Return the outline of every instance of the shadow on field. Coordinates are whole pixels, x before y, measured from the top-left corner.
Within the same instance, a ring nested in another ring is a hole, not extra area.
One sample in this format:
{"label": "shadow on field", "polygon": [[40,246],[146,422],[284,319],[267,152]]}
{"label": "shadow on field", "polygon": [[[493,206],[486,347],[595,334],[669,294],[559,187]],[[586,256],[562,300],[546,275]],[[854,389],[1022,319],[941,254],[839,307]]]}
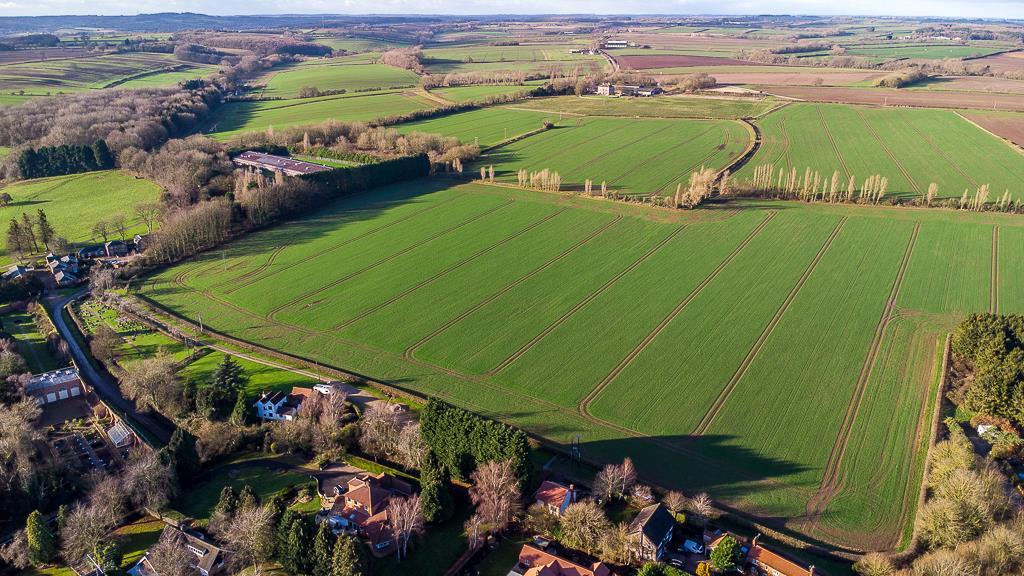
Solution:
{"label": "shadow on field", "polygon": [[199,131],[204,134],[219,132],[228,132],[244,128],[255,115],[256,110],[260,103],[256,101],[243,101],[239,102],[228,102],[221,104],[205,122],[200,126]]}

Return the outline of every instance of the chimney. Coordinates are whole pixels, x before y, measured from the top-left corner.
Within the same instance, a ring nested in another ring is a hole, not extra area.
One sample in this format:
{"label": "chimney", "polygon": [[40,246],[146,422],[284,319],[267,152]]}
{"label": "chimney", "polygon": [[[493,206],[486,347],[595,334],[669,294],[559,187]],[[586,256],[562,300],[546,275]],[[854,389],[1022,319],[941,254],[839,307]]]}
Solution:
{"label": "chimney", "polygon": [[811,565],[809,568],[809,576],[815,576],[815,569],[814,565]]}
{"label": "chimney", "polygon": [[576,496],[575,487],[573,483],[569,483],[569,489],[570,503],[575,503],[576,501]]}
{"label": "chimney", "polygon": [[758,534],[756,534],[751,543],[751,550],[758,546],[758,541],[761,536],[759,532]]}

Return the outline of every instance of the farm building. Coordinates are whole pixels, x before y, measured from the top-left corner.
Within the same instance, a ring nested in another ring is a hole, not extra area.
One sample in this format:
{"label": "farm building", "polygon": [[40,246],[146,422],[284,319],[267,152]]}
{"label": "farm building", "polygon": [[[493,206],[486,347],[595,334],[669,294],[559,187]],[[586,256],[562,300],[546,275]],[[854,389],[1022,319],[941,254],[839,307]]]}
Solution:
{"label": "farm building", "polygon": [[246,151],[233,158],[235,164],[249,167],[270,172],[279,172],[289,176],[298,176],[332,170],[329,167],[309,162],[253,151]]}
{"label": "farm building", "polygon": [[387,506],[392,497],[406,497],[413,494],[413,488],[409,483],[385,473],[375,474],[366,473],[358,475],[348,480],[346,486],[334,488],[338,494],[326,519],[335,530],[353,533],[370,540],[371,552],[376,556],[386,556],[394,551],[394,543],[389,526]]}
{"label": "farm building", "polygon": [[586,564],[564,558],[530,544],[524,544],[519,555],[517,565],[513,567],[509,574],[525,576],[615,576],[612,571],[605,563],[598,561]]}
{"label": "farm building", "polygon": [[64,368],[32,376],[26,386],[26,393],[35,399],[38,405],[42,405],[81,396],[85,390],[77,368]]}
{"label": "farm building", "polygon": [[7,271],[3,273],[2,278],[5,280],[15,280],[23,277],[33,268],[28,268],[24,266],[20,265],[11,265]]}
{"label": "farm building", "polygon": [[625,40],[607,40],[603,43],[603,47],[612,49],[619,48],[627,48],[630,44]]}
{"label": "farm building", "polygon": [[805,567],[770,550],[759,544],[760,534],[752,540],[750,551],[747,556],[747,573],[753,576],[815,576],[815,566]]}
{"label": "farm building", "polygon": [[615,86],[608,84],[602,84],[597,87],[597,94],[599,95],[610,96],[615,94]]}

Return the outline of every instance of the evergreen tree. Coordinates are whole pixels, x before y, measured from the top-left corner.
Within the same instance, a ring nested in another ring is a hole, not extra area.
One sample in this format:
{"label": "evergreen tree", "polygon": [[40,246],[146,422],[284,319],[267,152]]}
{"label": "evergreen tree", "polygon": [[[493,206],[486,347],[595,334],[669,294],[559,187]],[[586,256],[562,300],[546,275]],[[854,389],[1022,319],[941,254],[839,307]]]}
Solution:
{"label": "evergreen tree", "polygon": [[21,229],[26,245],[30,245],[35,253],[39,251],[36,235],[34,231],[34,223],[31,217],[26,213],[22,213],[22,222]]}
{"label": "evergreen tree", "polygon": [[312,538],[308,523],[300,514],[292,523],[288,533],[288,538],[282,561],[282,564],[287,571],[293,574],[306,574],[310,573]]}
{"label": "evergreen tree", "polygon": [[241,366],[229,355],[225,355],[213,374],[213,386],[230,390],[234,392],[242,389],[248,381]]}
{"label": "evergreen tree", "polygon": [[200,467],[199,458],[195,447],[196,439],[191,433],[179,427],[175,429],[167,446],[161,450],[161,460],[166,464],[170,465],[175,472],[179,482],[183,485],[191,484],[197,478]]}
{"label": "evergreen tree", "polygon": [[105,141],[101,139],[97,139],[92,145],[91,150],[96,168],[101,169],[109,169],[114,167],[114,158]]}
{"label": "evergreen tree", "polygon": [[421,492],[421,509],[425,521],[431,523],[439,523],[444,522],[451,518],[453,511],[453,500],[448,488],[449,478],[447,472],[440,466],[436,454],[432,451],[428,451],[421,466],[420,472]]}
{"label": "evergreen tree", "polygon": [[219,514],[225,517],[229,517],[233,516],[239,506],[239,499],[234,490],[229,484],[221,490],[218,502],[214,509],[214,514]]}
{"label": "evergreen tree", "polygon": [[739,544],[733,536],[725,536],[710,554],[711,565],[717,570],[722,571],[727,571],[731,570],[737,566],[741,556],[741,552]]}
{"label": "evergreen tree", "polygon": [[219,421],[225,419],[231,412],[236,402],[237,393],[233,390],[221,387],[215,384],[212,384],[197,390],[195,398],[196,412],[202,417],[211,420]]}
{"label": "evergreen tree", "polygon": [[330,527],[330,523],[325,519],[320,524],[314,539],[312,549],[312,571],[313,576],[331,576],[332,568],[333,549],[335,537]]}
{"label": "evergreen tree", "polygon": [[275,536],[276,544],[276,558],[283,566],[289,553],[289,548],[288,543],[290,530],[292,525],[299,516],[299,513],[291,509],[285,509],[282,513],[278,522]]}
{"label": "evergreen tree", "polygon": [[362,550],[359,543],[354,537],[347,535],[342,535],[337,540],[334,547],[333,555],[331,576],[363,576],[365,573],[364,569],[365,563]]}
{"label": "evergreen tree", "polygon": [[120,569],[123,559],[123,552],[120,546],[116,540],[101,540],[94,546],[94,560],[107,576],[113,576],[120,573]]}
{"label": "evergreen tree", "polygon": [[49,223],[45,212],[43,209],[39,209],[37,213],[37,222],[36,222],[39,232],[39,236],[41,241],[48,250],[51,241],[55,235],[55,231],[51,224]]}
{"label": "evergreen tree", "polygon": [[245,484],[240,492],[238,500],[238,510],[247,509],[251,509],[259,507],[260,503],[260,499],[251,485]]}
{"label": "evergreen tree", "polygon": [[28,545],[28,556],[31,563],[38,566],[51,562],[56,557],[57,545],[56,538],[43,516],[37,509],[28,515],[26,523],[26,533]]}
{"label": "evergreen tree", "polygon": [[63,531],[65,526],[69,508],[67,504],[61,504],[58,508],[56,515],[56,521],[57,531],[58,537]]}
{"label": "evergreen tree", "polygon": [[230,416],[230,422],[237,426],[245,426],[250,422],[252,414],[249,397],[242,391],[238,391],[235,404]]}
{"label": "evergreen tree", "polygon": [[18,252],[19,258],[23,259],[26,248],[24,244],[24,237],[21,230],[21,226],[17,220],[18,219],[12,217],[6,235],[6,244],[8,249],[12,249]]}

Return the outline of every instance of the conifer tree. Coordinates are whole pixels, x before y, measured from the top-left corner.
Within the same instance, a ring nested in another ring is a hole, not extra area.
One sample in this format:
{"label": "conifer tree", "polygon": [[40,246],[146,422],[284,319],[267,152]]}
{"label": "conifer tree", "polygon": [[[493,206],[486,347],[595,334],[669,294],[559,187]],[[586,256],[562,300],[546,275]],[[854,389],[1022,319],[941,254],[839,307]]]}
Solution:
{"label": "conifer tree", "polygon": [[57,549],[57,540],[55,535],[51,530],[42,514],[38,510],[34,510],[28,517],[26,523],[26,533],[28,545],[28,556],[31,563],[37,566],[47,564],[55,558]]}
{"label": "conifer tree", "polygon": [[365,574],[364,567],[365,563],[360,545],[353,536],[343,535],[336,540],[333,552],[331,576],[362,576]]}
{"label": "conifer tree", "polygon": [[333,551],[335,537],[332,532],[328,521],[324,520],[320,524],[313,542],[312,553],[312,572],[313,576],[331,576],[332,569]]}
{"label": "conifer tree", "polygon": [[49,222],[45,212],[43,209],[39,209],[37,213],[37,228],[38,226],[40,240],[48,250],[51,241],[55,235],[55,230]]}

